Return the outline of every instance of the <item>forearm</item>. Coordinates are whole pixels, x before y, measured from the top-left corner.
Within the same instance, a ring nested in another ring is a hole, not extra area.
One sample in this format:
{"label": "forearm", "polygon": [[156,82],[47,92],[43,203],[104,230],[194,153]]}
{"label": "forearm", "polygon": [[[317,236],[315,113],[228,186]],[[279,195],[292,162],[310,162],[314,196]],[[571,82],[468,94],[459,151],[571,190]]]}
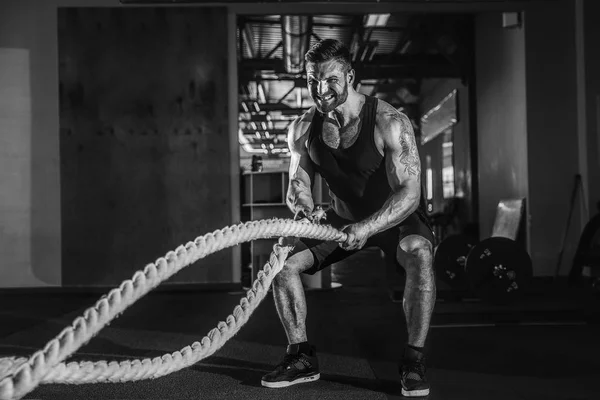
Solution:
{"label": "forearm", "polygon": [[312,192],[310,188],[301,181],[295,179],[290,182],[290,186],[286,198],[286,202],[288,207],[295,216],[300,210],[308,214],[314,209],[314,201],[312,197]]}
{"label": "forearm", "polygon": [[381,208],[376,212],[359,223],[368,230],[370,236],[386,230],[400,223],[417,210],[420,198],[420,191],[416,191],[406,187],[402,187],[391,195]]}

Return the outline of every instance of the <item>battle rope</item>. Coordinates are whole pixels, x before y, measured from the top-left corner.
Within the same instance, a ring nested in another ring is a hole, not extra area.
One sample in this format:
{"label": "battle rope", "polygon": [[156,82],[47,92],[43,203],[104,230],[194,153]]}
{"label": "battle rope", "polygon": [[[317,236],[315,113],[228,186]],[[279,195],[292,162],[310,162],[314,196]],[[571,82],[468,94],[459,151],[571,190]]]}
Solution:
{"label": "battle rope", "polygon": [[229,316],[198,342],[173,353],[150,359],[107,362],[103,361],[93,362],[87,361],[66,363],[61,362],[74,353],[112,320],[139,299],[180,270],[202,258],[228,247],[252,240],[277,237],[299,237],[335,241],[345,241],[346,234],[326,225],[319,225],[304,221],[275,219],[248,222],[206,234],[168,253],[153,264],[148,264],[143,271],[137,271],[131,280],[127,280],[104,296],[94,306],[89,308],[69,326],[47,343],[45,347],[28,358],[0,358],[0,400],[20,399],[41,383],[74,383],[119,382],[157,378],[191,365],[209,356],[223,346],[225,342],[236,334],[264,298],[273,279],[281,269],[291,247],[276,244],[268,262],[258,274],[251,288]]}

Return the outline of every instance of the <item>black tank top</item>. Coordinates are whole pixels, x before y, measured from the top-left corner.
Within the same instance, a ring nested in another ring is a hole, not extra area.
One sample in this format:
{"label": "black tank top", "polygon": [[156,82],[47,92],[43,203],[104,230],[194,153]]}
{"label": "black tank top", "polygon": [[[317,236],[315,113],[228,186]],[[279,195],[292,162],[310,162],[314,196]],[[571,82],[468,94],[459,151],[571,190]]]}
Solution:
{"label": "black tank top", "polygon": [[322,138],[322,130],[323,118],[321,114],[316,112],[313,118],[307,143],[308,151],[311,160],[316,167],[316,171],[324,178],[329,187],[332,200],[331,206],[340,217],[356,221],[364,218],[379,210],[391,194],[391,189],[387,180],[384,158],[377,149],[374,140],[374,133],[377,105],[377,98],[365,95],[365,102],[361,111],[362,126],[357,138],[352,145],[344,149],[335,149],[325,144]]}
{"label": "black tank top", "polygon": [[[309,155],[318,172],[327,182],[331,199],[331,206],[338,215],[352,221],[359,221],[369,216],[380,209],[390,196],[392,191],[387,178],[384,155],[382,156],[376,146],[374,137],[377,106],[377,98],[365,95],[365,102],[361,111],[362,126],[357,138],[352,145],[344,149],[333,149],[322,140],[322,130],[323,118],[320,112],[315,112],[311,125],[307,145]],[[421,191],[421,200],[418,212],[419,216],[424,220],[424,204],[423,191]]]}

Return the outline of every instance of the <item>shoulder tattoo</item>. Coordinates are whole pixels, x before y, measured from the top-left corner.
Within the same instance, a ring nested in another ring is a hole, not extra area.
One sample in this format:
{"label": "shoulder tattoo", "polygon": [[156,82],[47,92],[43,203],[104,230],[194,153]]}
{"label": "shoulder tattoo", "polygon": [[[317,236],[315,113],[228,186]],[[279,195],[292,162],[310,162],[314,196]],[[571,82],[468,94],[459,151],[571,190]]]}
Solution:
{"label": "shoulder tattoo", "polygon": [[420,160],[417,148],[411,121],[405,115],[398,113],[393,113],[393,119],[398,122],[400,127],[399,138],[402,151],[399,157],[399,161],[404,167],[404,172],[411,176],[416,176],[420,178],[421,170]]}

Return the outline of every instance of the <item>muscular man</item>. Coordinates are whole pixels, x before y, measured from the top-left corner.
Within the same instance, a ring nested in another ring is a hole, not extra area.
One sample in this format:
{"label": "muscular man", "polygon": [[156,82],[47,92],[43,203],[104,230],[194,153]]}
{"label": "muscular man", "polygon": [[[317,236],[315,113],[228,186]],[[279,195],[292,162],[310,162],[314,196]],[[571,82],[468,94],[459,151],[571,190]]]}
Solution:
{"label": "muscular man", "polygon": [[273,371],[262,378],[262,386],[277,388],[316,380],[320,378],[315,348],[308,343],[305,321],[307,309],[300,273],[312,274],[349,256],[364,247],[377,246],[403,266],[407,274],[403,303],[408,331],[408,340],[400,365],[403,396],[426,396],[430,391],[426,378],[423,351],[436,295],[432,258],[433,235],[424,217],[421,199],[420,162],[411,123],[407,117],[385,102],[359,93],[352,86],[355,76],[348,49],[338,41],[326,39],[315,44],[305,55],[308,89],[316,105],[291,124],[288,140],[291,156],[287,204],[298,219],[312,214],[314,207],[311,189],[316,171],[327,181],[332,199],[331,206],[327,213],[327,223],[347,233],[348,239],[343,243],[302,240],[296,244],[284,267],[273,282],[275,305],[289,342],[284,360]]}

